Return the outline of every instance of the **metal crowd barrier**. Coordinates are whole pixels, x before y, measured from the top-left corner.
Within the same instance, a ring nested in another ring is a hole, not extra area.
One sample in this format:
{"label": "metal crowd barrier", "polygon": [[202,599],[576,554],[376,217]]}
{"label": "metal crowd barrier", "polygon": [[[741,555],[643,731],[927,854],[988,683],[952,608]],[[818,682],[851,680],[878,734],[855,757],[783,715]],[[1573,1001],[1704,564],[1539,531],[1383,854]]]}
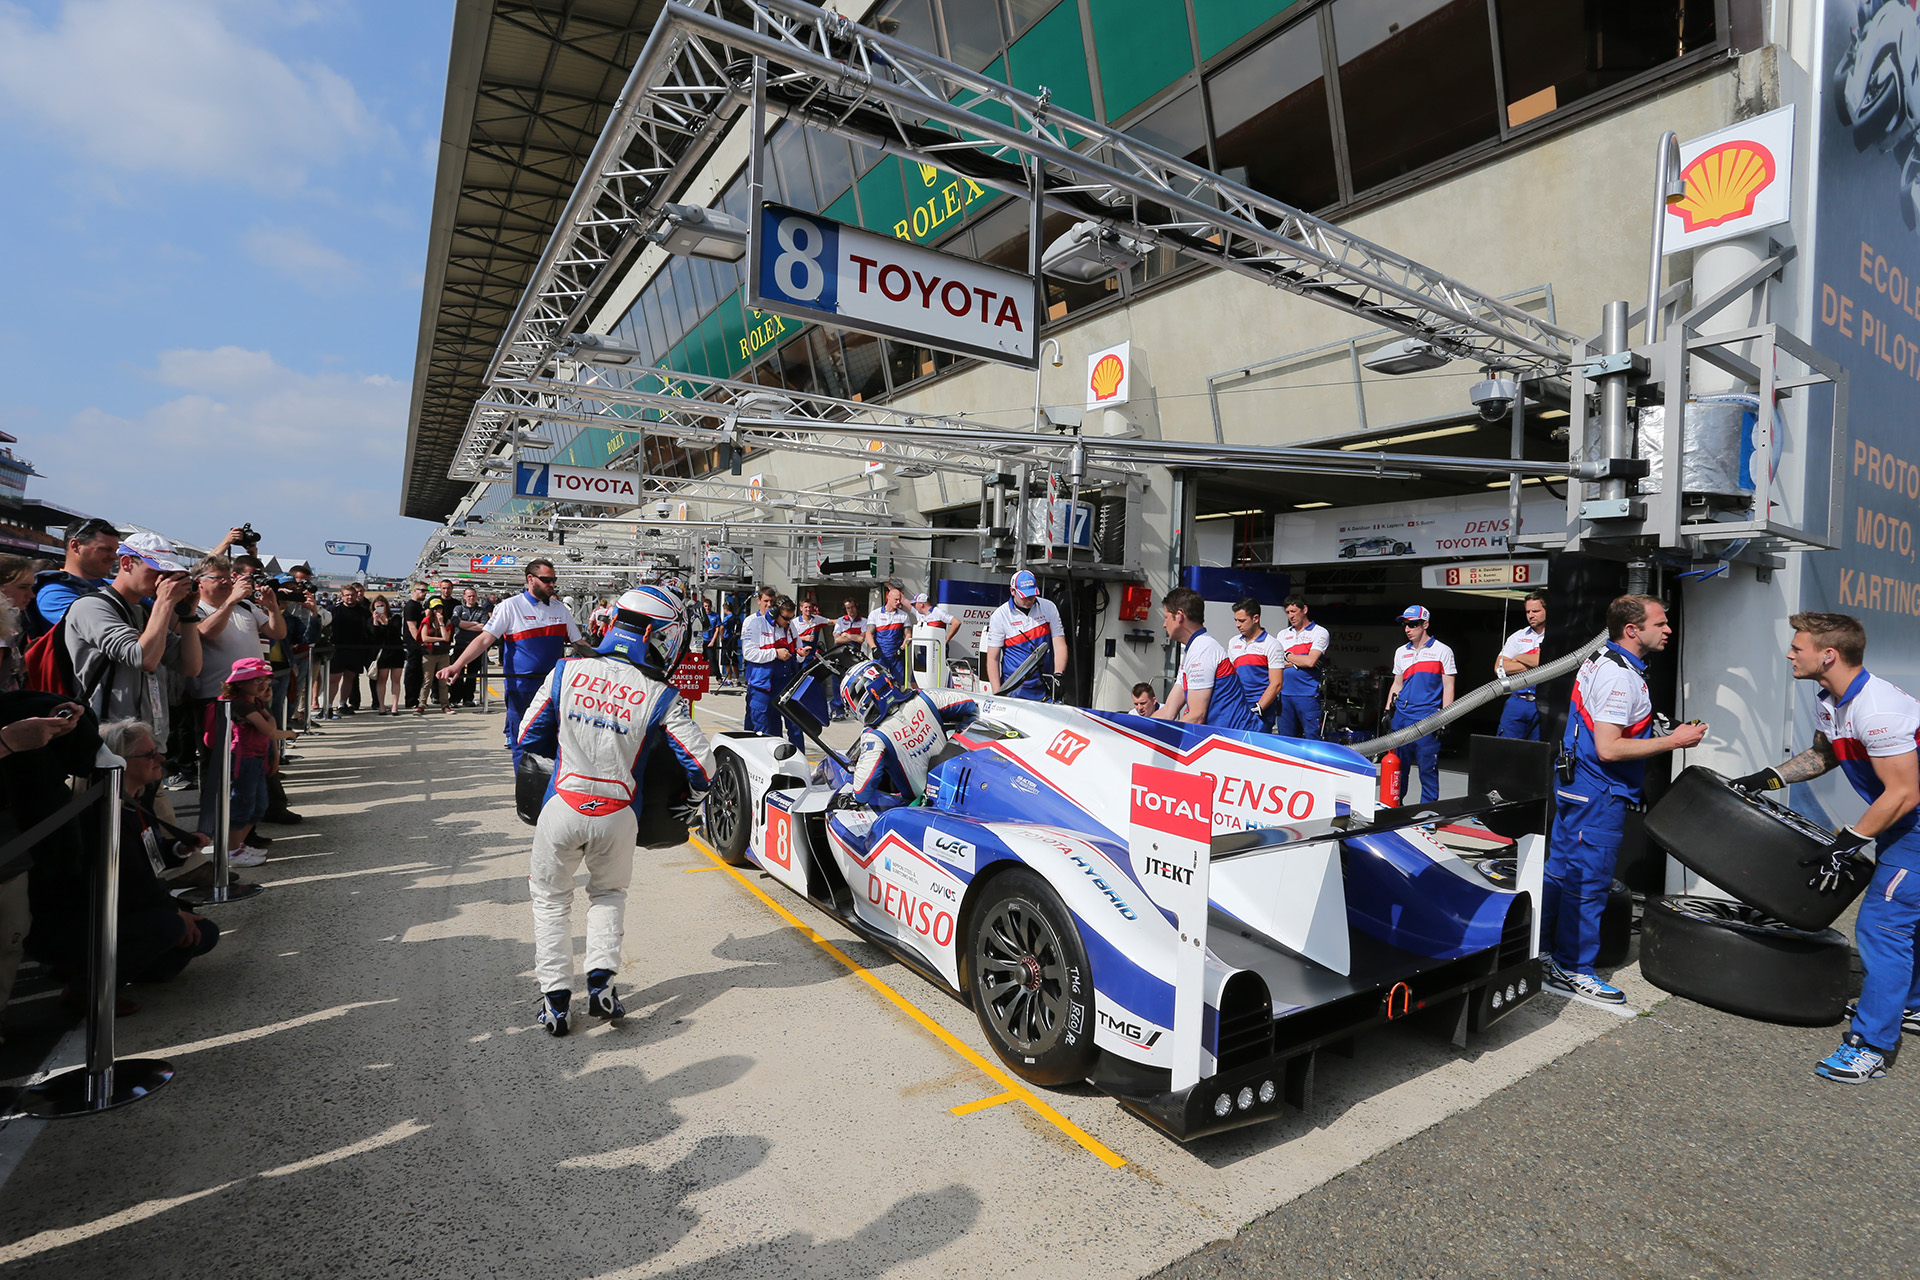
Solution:
{"label": "metal crowd barrier", "polygon": [[232,703],[223,699],[216,704],[221,708],[222,731],[220,739],[217,796],[208,797],[207,776],[203,770],[200,802],[202,806],[215,802],[217,815],[212,854],[212,884],[205,888],[192,888],[180,891],[175,896],[194,905],[216,905],[248,898],[260,892],[264,886],[253,881],[229,886],[230,872],[231,802],[233,771],[232,744],[233,734]]}
{"label": "metal crowd barrier", "polygon": [[91,877],[89,946],[91,986],[88,1010],[85,1064],[54,1075],[24,1090],[17,1104],[20,1112],[45,1119],[94,1114],[144,1098],[173,1078],[175,1069],[164,1060],[141,1058],[116,1059],[114,1021],[117,985],[117,945],[123,760],[102,748],[96,761],[96,778],[68,804],[12,841],[2,854],[33,845],[90,807],[98,807],[102,826],[99,859]]}

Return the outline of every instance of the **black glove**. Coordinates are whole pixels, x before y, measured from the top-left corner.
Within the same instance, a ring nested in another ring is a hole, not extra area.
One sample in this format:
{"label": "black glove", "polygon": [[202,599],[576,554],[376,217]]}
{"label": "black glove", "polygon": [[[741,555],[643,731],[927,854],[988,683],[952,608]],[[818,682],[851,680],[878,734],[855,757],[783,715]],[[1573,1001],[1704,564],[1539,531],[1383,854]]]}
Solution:
{"label": "black glove", "polygon": [[676,821],[689,828],[702,825],[705,799],[704,795],[690,795],[670,807],[670,813]]}
{"label": "black glove", "polygon": [[1823,850],[1799,861],[1799,866],[1816,868],[1806,884],[1822,893],[1836,892],[1843,884],[1850,885],[1873,865],[1871,859],[1862,856],[1860,851],[1873,842],[1873,837],[1862,835],[1850,827],[1843,827]]}
{"label": "black glove", "polygon": [[1731,780],[1731,786],[1752,793],[1782,789],[1787,785],[1775,768],[1769,767],[1755,773]]}

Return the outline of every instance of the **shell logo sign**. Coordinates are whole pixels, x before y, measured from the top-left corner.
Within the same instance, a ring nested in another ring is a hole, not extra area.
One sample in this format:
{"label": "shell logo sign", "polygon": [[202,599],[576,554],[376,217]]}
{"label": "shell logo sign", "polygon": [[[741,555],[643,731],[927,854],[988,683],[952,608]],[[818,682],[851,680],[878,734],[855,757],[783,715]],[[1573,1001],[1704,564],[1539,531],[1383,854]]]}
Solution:
{"label": "shell logo sign", "polygon": [[1666,252],[1670,253],[1757,231],[1783,223],[1791,216],[1792,161],[1794,140],[1794,107],[1788,106],[1680,145],[1684,195],[1667,205]]}
{"label": "shell logo sign", "polygon": [[1685,195],[1671,206],[1689,232],[1719,225],[1752,215],[1758,194],[1776,179],[1776,164],[1772,152],[1754,141],[1741,140],[1722,144],[1704,153],[1684,168]]}
{"label": "shell logo sign", "polygon": [[1115,408],[1127,402],[1130,396],[1129,382],[1132,363],[1130,342],[1123,343],[1089,354],[1087,368],[1087,409]]}

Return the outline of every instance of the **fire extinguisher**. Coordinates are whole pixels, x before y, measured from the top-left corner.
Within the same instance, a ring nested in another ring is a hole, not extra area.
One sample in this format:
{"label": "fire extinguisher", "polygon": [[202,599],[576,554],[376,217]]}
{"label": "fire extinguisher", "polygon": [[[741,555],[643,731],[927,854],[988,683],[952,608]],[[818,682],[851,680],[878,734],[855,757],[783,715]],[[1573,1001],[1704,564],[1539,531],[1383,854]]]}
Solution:
{"label": "fire extinguisher", "polygon": [[[1388,751],[1379,758],[1379,771],[1378,796],[1381,807],[1392,808],[1398,807],[1401,802],[1402,775],[1400,758],[1397,748]],[[1383,737],[1390,721],[1383,713],[1381,728]]]}

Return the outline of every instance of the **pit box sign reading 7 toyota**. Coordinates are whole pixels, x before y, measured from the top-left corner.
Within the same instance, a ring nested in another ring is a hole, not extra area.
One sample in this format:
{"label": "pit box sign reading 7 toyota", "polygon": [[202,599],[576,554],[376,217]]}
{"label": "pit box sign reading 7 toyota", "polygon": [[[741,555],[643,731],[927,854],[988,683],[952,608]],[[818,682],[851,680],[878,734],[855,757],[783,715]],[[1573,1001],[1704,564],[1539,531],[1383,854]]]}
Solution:
{"label": "pit box sign reading 7 toyota", "polygon": [[870,232],[770,202],[761,207],[751,259],[750,306],[766,311],[909,340],[952,352],[1032,369],[1036,365],[1035,327],[1036,295],[1034,278]]}

